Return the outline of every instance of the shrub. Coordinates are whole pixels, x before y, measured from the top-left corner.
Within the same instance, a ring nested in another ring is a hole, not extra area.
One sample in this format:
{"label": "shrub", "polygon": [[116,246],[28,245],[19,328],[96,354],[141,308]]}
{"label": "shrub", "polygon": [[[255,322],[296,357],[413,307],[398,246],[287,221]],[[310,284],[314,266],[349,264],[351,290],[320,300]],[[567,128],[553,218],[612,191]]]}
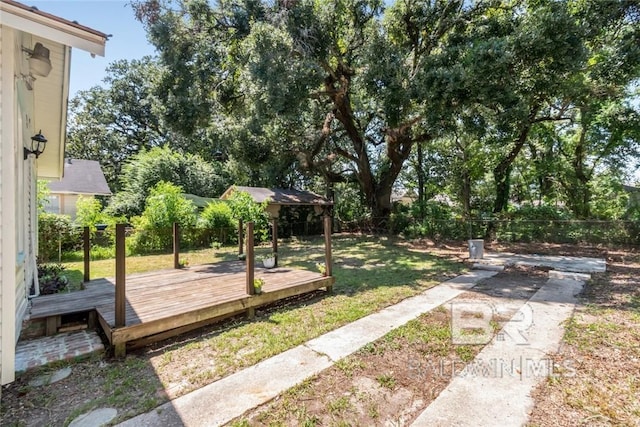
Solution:
{"label": "shrub", "polygon": [[234,191],[228,199],[229,206],[232,212],[234,219],[238,220],[242,219],[245,224],[250,221],[254,221],[254,231],[258,236],[259,240],[264,241],[268,240],[268,233],[269,227],[268,216],[265,210],[268,204],[268,200],[261,203],[256,203],[248,192]]}
{"label": "shrub", "polygon": [[233,217],[232,209],[227,203],[219,201],[215,201],[208,204],[202,212],[198,221],[198,228],[205,229],[210,238],[209,245],[213,242],[228,243],[230,236],[234,236],[237,222]]}
{"label": "shrub", "polygon": [[38,251],[39,257],[42,262],[47,262],[59,259],[59,251],[65,252],[79,250],[82,248],[81,230],[72,226],[70,216],[45,213],[38,214],[38,238],[39,246]]}
{"label": "shrub", "polygon": [[[423,210],[425,215],[423,220],[409,225],[405,229],[405,234],[408,238],[427,237],[435,240],[448,239],[465,239],[469,237],[469,224],[457,217],[454,209],[446,204],[432,201],[429,201],[424,204]],[[415,210],[420,209],[416,202],[411,208]]]}
{"label": "shrub", "polygon": [[192,201],[186,199],[182,194],[182,189],[170,183],[160,181],[151,191],[150,195],[147,199],[145,209],[141,217],[132,218],[132,223],[136,229],[131,248],[132,253],[139,253],[163,251],[170,250],[172,246],[172,231],[173,223],[177,223],[186,230],[196,224],[196,208]]}
{"label": "shrub", "polygon": [[67,286],[69,282],[67,277],[63,273],[65,267],[60,264],[38,264],[38,279],[40,290],[40,294],[44,295],[57,293],[63,291]]}
{"label": "shrub", "polygon": [[96,229],[96,225],[102,223],[102,205],[96,198],[80,196],[76,203],[76,216],[75,225],[82,227],[89,227],[93,233]]}

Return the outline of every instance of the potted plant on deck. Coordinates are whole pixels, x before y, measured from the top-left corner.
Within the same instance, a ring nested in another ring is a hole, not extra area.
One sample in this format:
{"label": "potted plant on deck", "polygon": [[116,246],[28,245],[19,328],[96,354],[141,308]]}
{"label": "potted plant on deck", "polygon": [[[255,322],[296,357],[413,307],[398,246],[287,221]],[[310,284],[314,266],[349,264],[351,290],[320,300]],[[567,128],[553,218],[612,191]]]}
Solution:
{"label": "potted plant on deck", "polygon": [[255,278],[253,281],[254,288],[255,290],[255,294],[258,295],[262,294],[262,289],[264,285],[265,282],[264,279],[260,278]]}
{"label": "potted plant on deck", "polygon": [[275,267],[277,257],[277,253],[271,253],[261,258],[264,267],[267,268],[271,268]]}

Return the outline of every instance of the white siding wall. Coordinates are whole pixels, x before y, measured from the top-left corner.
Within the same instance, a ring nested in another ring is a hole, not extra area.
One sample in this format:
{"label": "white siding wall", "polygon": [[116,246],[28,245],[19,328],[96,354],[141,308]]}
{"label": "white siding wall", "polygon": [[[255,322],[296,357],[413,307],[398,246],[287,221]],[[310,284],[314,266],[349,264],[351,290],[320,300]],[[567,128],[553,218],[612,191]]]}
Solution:
{"label": "white siding wall", "polygon": [[[29,212],[32,182],[35,167],[32,155],[25,161],[22,154],[23,147],[26,146],[33,132],[34,90],[38,89],[28,90],[23,81],[18,80],[15,87],[16,93],[16,102],[17,121],[14,136],[16,147],[15,160],[17,181],[14,188],[15,223],[17,247],[17,259],[15,285],[15,343],[18,340],[22,326],[22,322],[27,312],[28,304],[28,295],[27,284],[32,277],[35,265],[32,261],[34,256],[30,246],[30,217]],[[16,67],[19,73],[28,73],[28,61],[22,50],[22,46],[32,46],[31,34],[18,32],[14,48]]]}
{"label": "white siding wall", "polygon": [[[1,250],[2,246],[2,240],[3,236],[1,224],[0,225],[0,372],[2,371],[3,361],[3,354],[2,350],[3,346],[2,333],[2,329],[1,325],[3,317],[2,316],[3,301],[2,297],[3,285],[2,287],[3,267],[3,259]],[[3,29],[0,24],[0,139],[4,138],[3,137],[2,114],[3,108],[1,100],[3,99],[2,93],[3,85],[2,60],[2,35]],[[2,176],[3,150],[0,149],[0,176]],[[2,198],[2,183],[0,179],[0,201]],[[0,218],[3,218],[2,205],[0,202]],[[1,387],[0,389],[0,398],[1,396]]]}
{"label": "white siding wall", "polygon": [[16,68],[14,52],[15,38],[15,31],[6,27],[2,27],[0,45],[0,86],[2,93],[0,100],[0,137],[0,206],[4,207],[0,216],[0,282],[2,293],[0,304],[1,313],[0,332],[2,343],[1,363],[0,367],[1,383],[5,384],[14,380],[15,353],[15,341],[14,336],[16,329],[15,313],[16,259],[17,254],[15,212],[13,208],[15,202],[16,158],[18,151],[15,141],[16,115],[16,105],[14,75]]}

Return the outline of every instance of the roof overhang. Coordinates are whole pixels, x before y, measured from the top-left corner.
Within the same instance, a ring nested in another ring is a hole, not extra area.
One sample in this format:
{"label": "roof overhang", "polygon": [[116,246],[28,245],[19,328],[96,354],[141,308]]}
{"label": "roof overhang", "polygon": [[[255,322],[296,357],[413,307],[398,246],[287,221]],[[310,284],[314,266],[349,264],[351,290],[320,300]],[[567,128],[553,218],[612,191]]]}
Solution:
{"label": "roof overhang", "polygon": [[104,56],[105,50],[105,45],[108,35],[90,28],[39,10],[11,0],[0,0],[0,24],[9,26],[36,36],[68,46],[84,50],[92,54]]}
{"label": "roof overhang", "polygon": [[11,0],[0,0],[0,25],[10,27],[32,36],[32,44],[23,48],[32,48],[36,42],[40,42],[49,49],[52,66],[50,74],[46,77],[37,77],[33,88],[34,106],[33,128],[35,132],[42,131],[48,141],[45,151],[38,159],[38,177],[45,179],[59,179],[63,176],[65,149],[70,70],[71,48],[77,48],[95,55],[104,56],[107,35],[95,30]]}
{"label": "roof overhang", "polygon": [[51,191],[50,190],[49,195],[66,195],[87,196],[110,196],[114,195],[110,192],[108,193],[100,192],[94,192],[62,191]]}
{"label": "roof overhang", "polygon": [[34,111],[33,124],[35,133],[41,131],[48,140],[45,150],[38,158],[38,177],[42,179],[59,179],[63,176],[66,138],[67,108],[69,93],[69,81],[71,48],[61,44],[54,43],[38,37],[33,37],[33,43],[40,41],[50,49],[53,69],[47,77],[40,77],[35,81],[33,90],[34,102]]}

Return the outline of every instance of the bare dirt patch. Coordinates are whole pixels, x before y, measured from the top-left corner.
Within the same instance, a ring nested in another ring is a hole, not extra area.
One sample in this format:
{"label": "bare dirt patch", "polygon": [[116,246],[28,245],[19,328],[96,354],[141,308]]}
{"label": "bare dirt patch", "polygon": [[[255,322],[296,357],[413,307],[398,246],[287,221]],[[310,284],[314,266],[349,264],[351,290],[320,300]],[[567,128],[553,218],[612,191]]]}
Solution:
{"label": "bare dirt patch", "polygon": [[532,395],[536,402],[530,418],[530,426],[640,426],[640,257],[636,253],[618,252],[609,255],[608,273],[596,275],[586,286],[581,296],[582,303],[568,324],[561,351],[553,356],[556,366],[564,366],[569,368],[541,384]]}

